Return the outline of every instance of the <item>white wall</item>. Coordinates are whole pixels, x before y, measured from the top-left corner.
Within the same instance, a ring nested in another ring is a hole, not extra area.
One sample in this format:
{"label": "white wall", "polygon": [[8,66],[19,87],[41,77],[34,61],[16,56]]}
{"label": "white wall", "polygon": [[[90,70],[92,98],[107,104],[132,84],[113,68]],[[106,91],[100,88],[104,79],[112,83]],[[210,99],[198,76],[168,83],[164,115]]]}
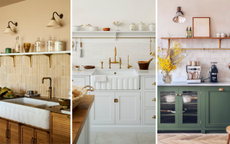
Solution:
{"label": "white wall", "polygon": [[[185,30],[187,26],[192,26],[192,17],[211,17],[211,36],[215,38],[216,34],[222,32],[226,33],[230,33],[230,19],[228,13],[230,13],[230,0],[196,0],[190,1],[186,0],[165,0],[163,1],[159,0],[158,3],[158,46],[165,48],[167,48],[167,40],[161,40],[160,37],[168,37],[168,33],[172,34],[172,36],[185,36]],[[202,67],[202,71],[201,75],[208,78],[208,71],[211,65],[210,62],[218,62],[217,66],[219,70],[218,77],[220,81],[230,81],[230,71],[228,68],[228,64],[230,61],[229,55],[230,51],[202,51],[199,50],[195,51],[186,51],[186,57],[182,60],[181,65],[173,74],[173,81],[186,81],[186,72],[185,68],[186,64],[186,61],[191,61],[195,60],[200,61]],[[181,42],[182,48],[218,48],[218,40],[177,40],[180,44]],[[183,11],[186,18],[186,22],[182,24],[173,23],[172,19],[175,15],[177,6],[181,6]],[[222,40],[222,48],[230,48],[230,40]],[[175,43],[173,40],[171,44]]]}
{"label": "white wall", "polygon": [[[86,31],[89,29],[85,25],[89,23],[94,26],[98,26],[100,31],[104,27],[110,26],[111,31],[116,31],[117,27],[113,25],[113,21],[121,20],[125,23],[120,27],[120,30],[125,31],[129,31],[129,23],[133,22],[136,23],[136,28],[138,28],[138,24],[142,21],[146,24],[146,30],[148,30],[148,24],[151,22],[155,22],[155,0],[141,0],[143,1],[135,0],[97,0],[73,0],[72,5],[73,12],[72,15],[72,25],[78,25],[82,24],[84,25],[81,30]],[[96,65],[97,68],[100,68],[100,60],[104,61],[104,67],[108,68],[109,57],[114,58],[114,48],[117,47],[117,51],[118,57],[122,57],[122,68],[127,68],[127,55],[130,55],[130,63],[132,63],[134,68],[138,68],[137,60],[148,60],[152,57],[149,55],[150,49],[150,39],[119,39],[116,41],[113,39],[82,39],[83,45],[83,49],[84,57],[79,59],[79,45],[78,47],[78,51],[72,53],[73,57],[72,56],[73,61],[72,62],[73,66],[81,64],[91,64]],[[150,69],[155,69],[155,62],[151,62]],[[112,68],[118,68],[118,65],[112,65]],[[153,52],[155,43],[152,43],[152,50]],[[79,42],[79,39],[76,40]]]}

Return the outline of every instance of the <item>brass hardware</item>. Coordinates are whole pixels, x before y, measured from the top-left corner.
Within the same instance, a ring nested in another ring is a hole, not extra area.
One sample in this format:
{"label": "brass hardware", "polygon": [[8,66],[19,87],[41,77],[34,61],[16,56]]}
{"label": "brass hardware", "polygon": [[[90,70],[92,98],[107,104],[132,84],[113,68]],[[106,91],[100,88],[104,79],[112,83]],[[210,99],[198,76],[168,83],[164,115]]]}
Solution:
{"label": "brass hardware", "polygon": [[156,98],[155,98],[151,101],[156,101]]}
{"label": "brass hardware", "polygon": [[129,65],[129,56],[128,54],[127,65],[127,69],[128,69],[133,66],[131,65]]}
{"label": "brass hardware", "polygon": [[101,69],[103,69],[103,61],[101,61]]}
{"label": "brass hardware", "polygon": [[32,69],[32,55],[25,55],[25,56],[30,58],[30,66]]}
{"label": "brass hardware", "polygon": [[117,103],[118,101],[118,99],[114,99],[114,102]]}
{"label": "brass hardware", "polygon": [[182,96],[182,94],[179,94],[179,96]]}
{"label": "brass hardware", "polygon": [[109,56],[109,69],[111,69],[111,64],[118,64],[119,63],[119,67],[121,70],[121,58],[119,58],[119,62],[117,60],[116,62],[117,51],[115,46],[114,56],[114,60],[115,61],[111,62],[111,58]]}
{"label": "brass hardware", "polygon": [[15,68],[15,56],[8,56],[11,57],[13,58],[13,65]]}
{"label": "brass hardware", "polygon": [[151,85],[156,85],[156,82],[155,82]]}
{"label": "brass hardware", "polygon": [[52,55],[50,54],[45,54],[45,57],[46,55],[49,59],[49,65],[51,69],[52,62],[52,58],[51,60]]}
{"label": "brass hardware", "polygon": [[113,73],[116,74],[116,72]]}
{"label": "brass hardware", "polygon": [[156,115],[155,115],[151,118],[156,119]]}
{"label": "brass hardware", "polygon": [[179,96],[177,93],[176,96]]}
{"label": "brass hardware", "polygon": [[224,91],[224,89],[223,88],[219,88],[219,91]]}

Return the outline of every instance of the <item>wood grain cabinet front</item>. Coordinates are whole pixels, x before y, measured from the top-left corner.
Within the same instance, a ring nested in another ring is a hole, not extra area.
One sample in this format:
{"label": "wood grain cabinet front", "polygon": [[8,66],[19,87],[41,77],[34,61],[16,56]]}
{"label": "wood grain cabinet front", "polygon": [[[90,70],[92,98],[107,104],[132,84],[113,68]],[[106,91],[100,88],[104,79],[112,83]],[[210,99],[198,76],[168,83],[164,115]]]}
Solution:
{"label": "wood grain cabinet front", "polygon": [[47,144],[51,143],[49,141],[49,133],[46,131],[44,131],[33,128],[26,126],[22,125],[24,126],[21,126],[21,144]]}
{"label": "wood grain cabinet front", "polygon": [[20,142],[20,125],[17,123],[12,122],[8,122],[8,136],[9,140],[8,138],[8,144],[16,144]]}
{"label": "wood grain cabinet front", "polygon": [[51,113],[50,119],[51,137],[51,144],[57,144],[55,143],[62,144],[69,144],[70,142],[70,116],[68,115],[55,113]]}
{"label": "wood grain cabinet front", "polygon": [[0,144],[7,144],[8,139],[7,132],[7,121],[2,119],[0,119]]}

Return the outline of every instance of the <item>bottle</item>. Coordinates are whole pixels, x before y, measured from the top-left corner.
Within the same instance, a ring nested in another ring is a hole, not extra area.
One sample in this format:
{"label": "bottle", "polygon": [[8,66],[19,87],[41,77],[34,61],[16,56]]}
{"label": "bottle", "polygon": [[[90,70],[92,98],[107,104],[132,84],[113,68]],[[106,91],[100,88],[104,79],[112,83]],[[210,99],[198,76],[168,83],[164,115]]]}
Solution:
{"label": "bottle", "polygon": [[186,37],[187,39],[189,35],[188,28],[189,27],[186,27]]}
{"label": "bottle", "polygon": [[191,26],[189,32],[189,37],[192,38],[192,31]]}
{"label": "bottle", "polygon": [[41,47],[42,49],[42,43],[41,45],[40,37],[38,37],[36,42],[35,43],[35,52],[41,52],[42,51]]}
{"label": "bottle", "polygon": [[54,51],[54,41],[53,41],[51,36],[49,36],[49,40],[47,42],[47,51],[50,52]]}
{"label": "bottle", "polygon": [[17,36],[16,39],[15,49],[15,53],[20,53],[20,47],[19,36]]}

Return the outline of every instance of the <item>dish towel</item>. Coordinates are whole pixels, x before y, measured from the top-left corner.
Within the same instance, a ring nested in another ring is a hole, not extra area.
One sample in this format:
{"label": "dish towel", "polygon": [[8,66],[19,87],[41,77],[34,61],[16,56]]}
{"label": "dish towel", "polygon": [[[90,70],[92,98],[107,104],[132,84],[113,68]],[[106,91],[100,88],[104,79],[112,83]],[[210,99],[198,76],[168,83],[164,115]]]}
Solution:
{"label": "dish towel", "polygon": [[95,82],[106,82],[107,80],[106,75],[95,75]]}

